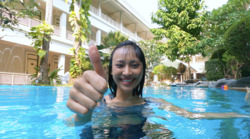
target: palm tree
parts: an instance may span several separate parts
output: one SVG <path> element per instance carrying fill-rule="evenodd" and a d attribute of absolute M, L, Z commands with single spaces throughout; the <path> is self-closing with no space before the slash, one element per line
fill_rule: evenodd
<path fill-rule="evenodd" d="M 103 38 L 102 43 L 102 44 L 97 46 L 98 50 L 99 49 L 101 57 L 102 57 L 103 62 L 103 66 L 106 71 L 108 70 L 109 61 L 110 57 L 110 55 L 112 51 L 118 44 L 127 40 L 128 40 L 128 37 L 123 35 L 122 33 L 118 31 L 114 32 L 111 31 L 108 35 Z"/>
<path fill-rule="evenodd" d="M 184 74 L 186 70 L 186 66 L 182 63 L 180 63 L 178 68 L 178 72 L 182 73 L 181 74 L 181 82 L 183 82 L 183 74 Z"/>

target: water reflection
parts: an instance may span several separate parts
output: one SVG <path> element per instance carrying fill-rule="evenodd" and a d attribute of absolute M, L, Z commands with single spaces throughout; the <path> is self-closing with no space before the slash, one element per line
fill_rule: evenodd
<path fill-rule="evenodd" d="M 191 98 L 194 99 L 198 99 L 202 100 L 206 99 L 206 92 L 203 88 L 203 90 L 198 88 L 196 89 L 191 90 Z"/>
<path fill-rule="evenodd" d="M 61 87 L 57 87 L 56 90 L 57 88 L 56 102 L 58 103 L 59 102 L 63 102 L 64 99 L 65 89 Z"/>

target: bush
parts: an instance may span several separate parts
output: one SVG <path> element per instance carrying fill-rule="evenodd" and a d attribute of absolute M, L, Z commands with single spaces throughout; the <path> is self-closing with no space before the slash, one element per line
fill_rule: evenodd
<path fill-rule="evenodd" d="M 211 81 L 220 79 L 224 77 L 223 69 L 221 63 L 218 59 L 213 59 L 205 62 L 205 67 L 207 80 Z"/>
<path fill-rule="evenodd" d="M 246 77 L 250 77 L 250 65 L 245 65 L 241 68 L 241 72 L 242 78 Z"/>
<path fill-rule="evenodd" d="M 173 67 L 168 67 L 164 65 L 158 65 L 153 68 L 153 73 L 159 76 L 157 77 L 161 80 L 165 78 L 170 80 L 173 81 L 177 74 L 177 69 Z"/>
<path fill-rule="evenodd" d="M 250 15 L 248 15 L 232 25 L 225 33 L 224 38 L 226 48 L 229 53 L 230 54 L 234 56 L 235 56 L 236 60 L 241 62 L 250 64 L 250 25 Z"/>

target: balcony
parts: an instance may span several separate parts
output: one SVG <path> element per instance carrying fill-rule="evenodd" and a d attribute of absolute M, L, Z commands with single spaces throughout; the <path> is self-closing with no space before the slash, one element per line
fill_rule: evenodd
<path fill-rule="evenodd" d="M 99 16 L 99 10 L 93 6 L 91 4 L 90 8 L 90 12 L 95 15 L 106 21 L 117 28 L 117 30 L 119 30 L 121 26 L 120 23 L 117 22 L 111 18 L 107 15 L 102 12 L 101 11 L 101 16 Z M 144 40 L 138 36 L 134 33 L 130 31 L 130 30 L 123 26 L 122 25 L 122 29 L 123 33 L 124 33 L 129 36 L 135 38 L 139 40 Z"/>
<path fill-rule="evenodd" d="M 122 30 L 120 31 L 126 35 L 138 40 L 144 40 L 141 38 L 137 35 L 118 22 L 113 19 L 107 15 L 102 12 L 100 13 L 101 15 L 99 16 L 99 10 L 93 6 L 91 4 L 90 8 L 90 12 L 95 15 L 114 26 L 117 30 Z M 41 24 L 43 21 L 37 19 L 25 18 L 18 18 L 19 24 L 20 24 L 29 28 L 36 26 L 39 24 Z M 53 35 L 58 36 L 56 37 L 61 37 L 61 31 L 60 27 L 53 25 L 52 26 L 54 27 L 54 31 Z M 66 30 L 66 39 L 70 41 L 72 41 L 74 40 L 73 33 L 72 31 Z"/>
<path fill-rule="evenodd" d="M 39 24 L 43 23 L 42 22 L 41 20 L 28 18 L 19 18 L 18 20 L 20 24 L 26 26 L 30 28 L 38 25 Z M 53 35 L 60 37 L 61 35 L 60 36 L 61 31 L 60 28 L 54 25 L 52 25 L 54 29 L 54 31 Z M 73 41 L 73 32 L 67 30 L 66 33 L 66 39 L 68 40 Z"/>

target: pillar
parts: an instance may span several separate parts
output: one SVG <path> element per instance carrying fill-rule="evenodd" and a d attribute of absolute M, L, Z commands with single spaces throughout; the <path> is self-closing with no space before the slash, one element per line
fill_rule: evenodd
<path fill-rule="evenodd" d="M 196 77 L 196 73 L 194 71 L 193 75 L 193 79 L 194 79 L 198 78 Z"/>
<path fill-rule="evenodd" d="M 122 19 L 122 12 L 120 12 L 120 31 L 121 33 L 123 28 Z"/>
<path fill-rule="evenodd" d="M 96 39 L 97 45 L 100 45 L 101 43 L 101 30 L 98 29 L 96 33 Z"/>
<path fill-rule="evenodd" d="M 137 31 L 137 24 L 135 22 L 135 36 L 136 38 L 134 39 L 138 40 Z"/>
<path fill-rule="evenodd" d="M 100 18 L 102 13 L 101 8 L 101 1 L 99 0 L 98 3 L 98 14 Z"/>
<path fill-rule="evenodd" d="M 64 39 L 66 39 L 66 35 L 67 31 L 66 33 L 67 22 L 67 18 L 66 13 L 62 13 L 60 17 L 60 36 Z"/>
<path fill-rule="evenodd" d="M 196 62 L 195 56 L 192 56 L 193 61 L 192 59 L 194 65 Z"/>
<path fill-rule="evenodd" d="M 52 23 L 53 9 L 53 0 L 47 0 L 46 2 L 46 6 L 45 21 L 46 23 L 51 25 Z"/>
<path fill-rule="evenodd" d="M 64 75 L 65 67 L 65 55 L 60 55 L 58 61 L 58 68 L 62 68 L 61 69 L 58 73 L 58 75 Z"/>

